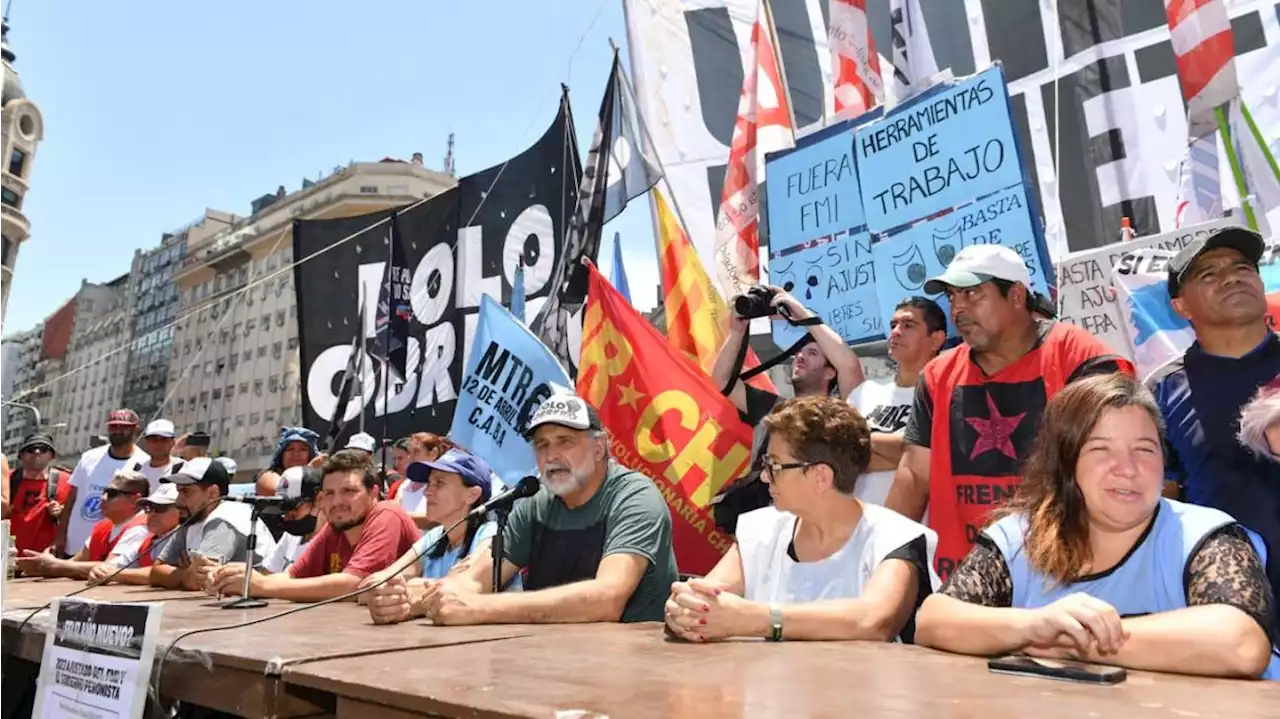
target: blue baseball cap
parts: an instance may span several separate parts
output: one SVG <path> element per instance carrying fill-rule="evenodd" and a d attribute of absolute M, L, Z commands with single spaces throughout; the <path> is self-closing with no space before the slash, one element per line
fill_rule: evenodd
<path fill-rule="evenodd" d="M 427 462 L 419 461 L 411 463 L 406 470 L 406 477 L 412 482 L 426 483 L 433 469 L 459 475 L 465 485 L 479 487 L 482 491 L 481 501 L 486 502 L 490 499 L 492 487 L 491 480 L 492 470 L 484 460 L 454 447 L 436 460 Z"/>

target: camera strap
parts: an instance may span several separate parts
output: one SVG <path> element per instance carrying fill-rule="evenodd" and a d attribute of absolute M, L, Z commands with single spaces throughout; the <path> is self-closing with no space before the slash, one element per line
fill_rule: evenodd
<path fill-rule="evenodd" d="M 735 361 L 728 384 L 722 390 L 722 395 L 727 396 L 731 393 L 734 386 L 739 380 L 745 382 L 758 375 L 765 372 L 795 355 L 809 343 L 814 341 L 812 335 L 807 333 L 788 348 L 776 356 L 758 366 L 744 372 L 742 370 L 749 344 L 749 331 L 741 343 Z M 823 325 L 822 317 L 816 316 L 801 320 L 795 320 L 784 315 L 784 319 L 792 326 L 803 327 Z"/>

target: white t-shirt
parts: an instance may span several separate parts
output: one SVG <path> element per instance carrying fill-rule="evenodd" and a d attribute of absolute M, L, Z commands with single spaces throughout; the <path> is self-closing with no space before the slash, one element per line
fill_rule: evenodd
<path fill-rule="evenodd" d="M 863 516 L 843 546 L 829 557 L 813 562 L 798 562 L 790 558 L 789 552 L 797 521 L 796 516 L 770 506 L 747 513 L 739 518 L 736 535 L 741 557 L 746 600 L 767 603 L 798 603 L 834 599 L 854 599 L 859 597 L 876 568 L 894 552 L 924 536 L 930 587 L 935 591 L 940 584 L 932 566 L 937 544 L 937 534 L 927 527 L 880 506 L 863 503 Z"/>
<path fill-rule="evenodd" d="M 155 492 L 158 488 L 160 483 L 160 479 L 171 474 L 175 464 L 182 461 L 171 458 L 167 464 L 157 467 L 152 466 L 149 459 L 143 462 L 139 465 L 138 470 L 149 480 L 151 492 Z"/>
<path fill-rule="evenodd" d="M 132 467 L 136 463 L 149 463 L 150 457 L 142 450 L 135 446 L 133 454 L 129 458 L 118 459 L 109 455 L 109 444 L 84 453 L 75 468 L 69 481 L 76 490 L 75 506 L 70 508 L 71 514 L 68 519 L 66 552 L 74 554 L 85 546 L 95 524 L 104 518 L 101 512 L 102 493 L 110 484 L 116 471 Z"/>
<path fill-rule="evenodd" d="M 404 510 L 411 514 L 425 514 L 427 506 L 425 494 L 426 483 L 413 482 L 406 479 L 400 486 L 397 495 L 397 499 Z"/>
<path fill-rule="evenodd" d="M 287 533 L 284 533 L 276 544 L 274 550 L 264 561 L 264 566 L 267 571 L 274 574 L 283 573 L 291 566 L 307 547 L 310 541 L 304 541 L 300 536 Z"/>
<path fill-rule="evenodd" d="M 900 435 L 904 433 L 914 398 L 915 387 L 900 387 L 894 381 L 880 382 L 867 379 L 850 394 L 848 401 L 866 420 L 872 431 Z M 854 495 L 865 502 L 882 505 L 887 498 L 893 482 L 894 470 L 867 473 L 858 479 L 855 486 Z"/>

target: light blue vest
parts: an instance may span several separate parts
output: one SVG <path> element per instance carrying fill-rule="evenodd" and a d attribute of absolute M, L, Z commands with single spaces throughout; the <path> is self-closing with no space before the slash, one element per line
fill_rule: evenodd
<path fill-rule="evenodd" d="M 1013 608 L 1040 608 L 1071 594 L 1081 592 L 1106 602 L 1116 608 L 1122 617 L 1170 611 L 1187 607 L 1183 579 L 1187 563 L 1204 538 L 1220 528 L 1236 522 L 1231 516 L 1218 510 L 1161 498 L 1153 526 L 1141 542 L 1121 564 L 1102 576 L 1064 585 L 1050 580 L 1031 566 L 1023 549 L 1026 526 L 1025 515 L 1008 515 L 983 531 L 1000 549 L 1011 576 L 1013 587 Z M 1280 680 L 1280 657 L 1273 650 L 1272 661 L 1262 678 Z M 1249 535 L 1264 564 L 1266 560 L 1265 544 L 1250 530 Z"/>

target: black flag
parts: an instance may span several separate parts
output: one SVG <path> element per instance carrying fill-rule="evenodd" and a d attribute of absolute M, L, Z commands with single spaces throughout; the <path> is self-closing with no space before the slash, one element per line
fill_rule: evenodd
<path fill-rule="evenodd" d="M 580 262 L 584 257 L 596 260 L 599 254 L 603 224 L 620 213 L 630 199 L 647 191 L 661 178 L 657 162 L 646 155 L 635 131 L 637 121 L 618 56 L 615 52 L 612 72 L 602 100 L 598 125 L 591 144 L 578 193 L 578 205 L 571 219 L 562 259 L 553 278 L 553 293 L 531 327 L 568 368 L 576 368 L 577 362 L 570 349 L 568 331 L 569 315 L 578 310 L 585 300 L 587 289 L 587 272 Z M 576 138 L 568 152 L 576 156 Z"/>

